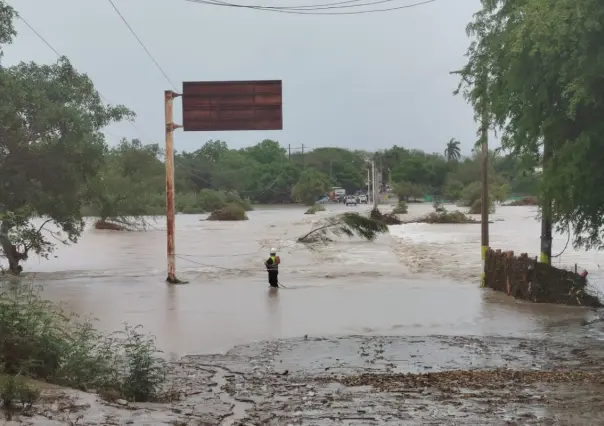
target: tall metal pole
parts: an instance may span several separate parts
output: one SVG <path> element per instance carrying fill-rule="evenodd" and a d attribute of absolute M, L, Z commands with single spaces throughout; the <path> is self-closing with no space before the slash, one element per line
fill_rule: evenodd
<path fill-rule="evenodd" d="M 367 172 L 367 191 L 368 203 L 372 202 L 371 197 L 371 195 L 370 184 L 371 186 L 370 171 L 368 167 Z"/>
<path fill-rule="evenodd" d="M 173 133 L 175 129 L 182 126 L 173 123 L 173 99 L 181 95 L 167 89 L 164 94 L 165 108 L 165 156 L 166 178 L 166 209 L 167 231 L 167 251 L 168 273 L 166 281 L 173 284 L 180 283 L 175 274 L 175 212 L 174 189 L 174 162 L 173 139 Z"/>
<path fill-rule="evenodd" d="M 377 205 L 378 205 L 377 201 L 376 184 L 376 176 L 375 161 L 372 160 L 372 173 L 373 177 L 372 181 L 373 197 L 373 209 L 377 209 Z"/>
<path fill-rule="evenodd" d="M 481 126 L 482 152 L 482 175 L 481 208 L 481 254 L 482 264 L 481 287 L 485 287 L 486 283 L 486 256 L 489 245 L 489 209 L 488 174 L 488 121 L 485 110 L 483 114 Z"/>

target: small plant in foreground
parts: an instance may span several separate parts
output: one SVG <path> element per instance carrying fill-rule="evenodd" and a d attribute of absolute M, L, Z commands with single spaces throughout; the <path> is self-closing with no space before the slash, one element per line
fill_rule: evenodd
<path fill-rule="evenodd" d="M 321 204 L 314 204 L 304 213 L 307 214 L 316 214 L 317 212 L 324 211 L 326 210 L 324 206 Z"/>
<path fill-rule="evenodd" d="M 132 401 L 151 401 L 159 399 L 167 368 L 165 361 L 161 358 L 152 338 L 141 333 L 139 327 L 126 326 L 124 331 L 107 335 L 96 330 L 88 318 L 81 320 L 60 307 L 41 298 L 39 291 L 30 288 L 18 287 L 16 289 L 0 293 L 0 365 L 9 377 L 21 374 L 53 383 L 82 390 L 108 390 L 118 393 L 120 397 Z"/>
<path fill-rule="evenodd" d="M 25 378 L 21 374 L 11 375 L 4 375 L 0 374 L 0 407 L 5 410 L 7 420 L 11 420 L 11 413 L 18 411 L 22 411 L 29 410 L 40 397 L 40 391 L 27 383 Z"/>

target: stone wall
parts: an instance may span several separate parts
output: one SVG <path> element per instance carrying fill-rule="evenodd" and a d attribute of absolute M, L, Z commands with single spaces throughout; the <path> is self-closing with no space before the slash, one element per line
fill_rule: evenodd
<path fill-rule="evenodd" d="M 587 281 L 585 276 L 578 274 L 576 270 L 573 272 L 537 262 L 537 260 L 530 257 L 525 253 L 515 257 L 513 251 L 503 252 L 499 250 L 488 250 L 486 258 L 486 278 L 485 283 L 486 287 L 505 293 L 516 298 L 539 303 L 550 303 L 580 306 L 598 307 L 602 305 L 599 299 L 587 291 Z"/>

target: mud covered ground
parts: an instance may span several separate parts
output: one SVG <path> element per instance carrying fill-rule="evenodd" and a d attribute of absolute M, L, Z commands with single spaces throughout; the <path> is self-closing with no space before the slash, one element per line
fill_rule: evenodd
<path fill-rule="evenodd" d="M 126 424 L 149 425 L 388 425 L 434 424 L 545 425 L 551 424 L 588 425 L 604 423 L 604 344 L 588 338 L 578 338 L 573 341 L 430 336 L 426 337 L 380 337 L 306 338 L 258 343 L 236 347 L 224 355 L 189 356 L 173 364 L 169 388 L 182 394 L 180 399 L 166 404 L 128 404 L 124 401 L 107 403 L 95 395 L 52 388 L 46 389 L 47 402 L 35 407 L 35 415 L 22 416 L 14 422 L 39 425 L 122 425 Z"/>

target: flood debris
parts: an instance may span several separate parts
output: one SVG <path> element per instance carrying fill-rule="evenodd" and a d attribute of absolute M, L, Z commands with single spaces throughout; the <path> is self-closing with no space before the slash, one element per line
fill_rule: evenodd
<path fill-rule="evenodd" d="M 316 243 L 332 241 L 332 237 L 346 236 L 351 237 L 355 235 L 370 241 L 374 240 L 381 234 L 388 232 L 388 227 L 384 222 L 363 216 L 357 213 L 348 212 L 326 218 L 318 223 L 306 234 L 298 238 L 298 242 L 305 243 Z"/>
<path fill-rule="evenodd" d="M 310 426 L 330 426 L 343 423 L 392 425 L 411 424 L 569 424 L 601 424 L 604 419 L 604 375 L 600 367 L 604 359 L 604 351 L 600 344 L 583 339 L 570 339 L 566 342 L 523 339 L 432 336 L 415 337 L 355 336 L 335 338 L 306 338 L 253 343 L 236 347 L 224 354 L 189 356 L 170 364 L 170 371 L 166 385 L 178 389 L 178 398 L 163 403 L 149 404 L 117 400 L 108 402 L 94 394 L 55 387 L 43 390 L 41 398 L 28 415 L 19 417 L 20 424 L 41 425 L 93 425 L 126 424 L 184 425 L 190 424 L 283 426 L 290 424 Z"/>

